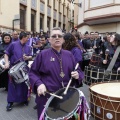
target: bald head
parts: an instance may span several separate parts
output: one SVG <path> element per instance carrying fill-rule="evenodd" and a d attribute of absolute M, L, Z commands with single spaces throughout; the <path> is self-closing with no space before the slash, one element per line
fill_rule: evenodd
<path fill-rule="evenodd" d="M 13 37 L 13 39 L 18 39 L 18 34 L 15 30 L 12 35 Z"/>

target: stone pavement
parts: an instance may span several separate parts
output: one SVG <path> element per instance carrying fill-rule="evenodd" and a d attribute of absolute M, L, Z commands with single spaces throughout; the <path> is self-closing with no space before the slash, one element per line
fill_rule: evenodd
<path fill-rule="evenodd" d="M 37 111 L 33 109 L 33 106 L 35 106 L 35 101 L 34 103 L 35 99 L 35 95 L 32 94 L 30 102 L 28 106 L 24 106 L 23 104 L 14 104 L 12 111 L 7 112 L 6 110 L 7 100 L 7 93 L 8 92 L 4 91 L 4 89 L 0 89 L 0 120 L 37 120 Z M 80 88 L 83 92 L 86 97 L 87 100 L 89 100 L 89 96 L 88 87 L 87 85 L 83 85 L 85 86 Z M 92 118 L 89 120 L 93 120 Z"/>

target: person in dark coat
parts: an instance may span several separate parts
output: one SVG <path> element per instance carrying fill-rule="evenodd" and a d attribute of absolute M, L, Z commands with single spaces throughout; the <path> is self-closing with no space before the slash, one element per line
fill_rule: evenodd
<path fill-rule="evenodd" d="M 5 70 L 5 72 L 4 69 L 2 66 L 5 64 L 1 64 L 3 63 L 1 61 L 2 61 L 4 57 L 5 51 L 8 47 L 10 44 L 12 40 L 11 36 L 9 34 L 5 33 L 2 37 L 2 44 L 0 44 L 0 59 L 1 57 L 0 61 L 0 67 L 2 68 L 0 71 L 0 88 L 5 88 L 5 90 L 8 90 L 8 70 Z M 3 70 L 4 71 L 4 72 L 2 72 Z"/>

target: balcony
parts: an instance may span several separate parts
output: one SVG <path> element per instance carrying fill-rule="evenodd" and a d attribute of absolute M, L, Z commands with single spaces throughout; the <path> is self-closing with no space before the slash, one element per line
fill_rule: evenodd
<path fill-rule="evenodd" d="M 114 0 L 104 1 L 106 0 L 97 0 L 95 3 L 95 0 L 91 0 L 87 3 L 86 3 L 85 7 L 84 16 L 84 22 L 90 25 L 99 24 L 110 23 L 119 22 L 120 20 L 120 4 L 114 3 Z M 87 2 L 87 0 L 84 1 Z"/>

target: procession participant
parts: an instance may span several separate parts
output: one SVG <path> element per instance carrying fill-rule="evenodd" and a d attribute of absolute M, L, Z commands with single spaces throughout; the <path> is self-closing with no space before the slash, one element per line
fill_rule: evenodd
<path fill-rule="evenodd" d="M 12 35 L 12 42 L 16 42 L 20 40 L 17 32 L 15 30 Z"/>
<path fill-rule="evenodd" d="M 33 57 L 30 55 L 32 54 L 31 51 L 31 47 L 27 45 L 26 46 L 27 39 L 28 41 L 27 34 L 28 33 L 22 32 L 21 32 L 19 37 L 20 39 L 20 41 L 15 42 L 11 43 L 9 47 L 6 49 L 5 54 L 5 69 L 8 69 L 9 67 L 9 61 L 7 60 L 10 60 L 10 67 L 14 66 L 17 63 L 21 61 L 25 61 L 26 62 Z M 26 84 L 24 82 L 19 84 L 16 84 L 12 78 L 9 79 L 8 89 L 8 93 L 7 100 L 8 104 L 7 105 L 6 110 L 9 111 L 12 109 L 12 106 L 14 102 L 20 103 L 22 102 L 26 105 L 28 105 L 27 95 L 28 93 L 28 88 Z"/>
<path fill-rule="evenodd" d="M 79 62 L 80 67 L 82 67 L 82 61 L 83 61 L 82 57 L 83 49 L 76 40 L 74 36 L 70 33 L 66 33 L 64 36 L 65 43 L 64 41 L 63 47 L 66 51 L 67 50 L 71 51 L 74 56 L 75 59 L 78 64 Z"/>
<path fill-rule="evenodd" d="M 7 33 L 3 35 L 2 38 L 2 44 L 0 44 L 0 58 L 3 57 L 4 53 L 4 52 L 10 44 L 12 40 L 11 36 L 9 35 L 11 34 L 7 34 Z M 5 87 L 6 92 L 8 89 L 8 70 L 6 70 L 0 74 L 0 88 L 4 88 Z M 3 66 L 1 64 L 3 63 L 0 62 L 1 67 Z M 4 68 L 3 67 L 3 69 L 4 69 Z"/>
<path fill-rule="evenodd" d="M 99 37 L 99 33 L 97 32 L 95 32 L 94 35 L 95 36 L 93 48 L 94 49 L 96 54 L 100 54 L 102 41 Z"/>
<path fill-rule="evenodd" d="M 42 45 L 40 48 L 40 50 L 42 50 L 47 49 L 51 47 L 49 42 L 48 41 L 45 37 L 46 36 L 42 35 L 40 41 Z"/>
<path fill-rule="evenodd" d="M 71 52 L 67 51 L 62 49 L 62 45 L 64 41 L 63 38 L 63 34 L 61 29 L 59 28 L 53 28 L 50 35 L 50 39 L 49 41 L 51 45 L 51 48 L 44 50 L 40 53 L 37 56 L 31 67 L 29 74 L 30 82 L 32 86 L 34 92 L 37 93 L 36 96 L 37 107 L 38 115 L 38 119 L 40 116 L 42 111 L 47 100 L 50 96 L 48 94 L 44 94 L 47 92 L 45 91 L 54 92 L 55 92 L 60 89 L 67 86 L 68 83 L 71 77 L 74 78 L 73 81 L 79 80 L 77 81 L 82 82 L 83 77 L 84 77 L 83 73 L 78 66 L 78 69 L 75 71 L 73 71 L 75 67 L 76 63 L 74 57 Z"/>
<path fill-rule="evenodd" d="M 111 36 L 110 39 L 110 43 L 107 47 L 108 51 L 109 49 L 107 60 L 105 59 L 103 60 L 103 64 L 105 64 L 109 65 L 109 64 L 113 57 L 115 53 L 118 46 L 120 46 L 120 34 L 116 33 L 116 34 Z M 117 70 L 115 71 L 120 70 L 120 52 L 116 59 L 116 61 L 113 67 L 113 70 Z"/>

